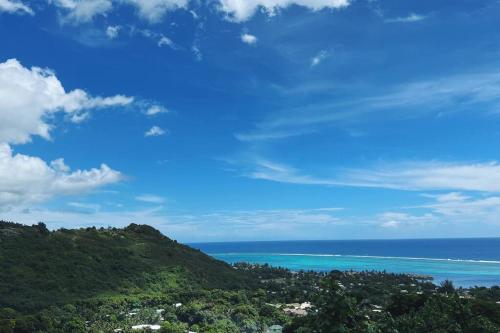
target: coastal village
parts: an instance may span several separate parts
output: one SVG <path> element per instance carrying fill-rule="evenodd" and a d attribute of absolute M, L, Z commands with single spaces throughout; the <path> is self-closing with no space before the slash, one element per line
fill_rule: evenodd
<path fill-rule="evenodd" d="M 301 303 L 279 304 L 266 303 L 266 305 L 282 310 L 285 314 L 293 316 L 306 316 L 309 310 L 311 310 L 312 306 L 310 302 L 305 302 Z M 163 315 L 166 310 L 164 309 L 156 309 L 155 312 L 157 316 L 155 324 L 139 324 L 130 326 L 130 330 L 138 332 L 159 331 L 163 328 L 161 324 L 166 320 Z M 266 328 L 263 333 L 282 333 L 283 329 L 283 325 L 275 324 Z M 133 319 L 143 310 L 139 309 L 133 309 L 125 315 Z M 115 333 L 123 333 L 127 329 L 117 328 L 112 331 Z M 174 308 L 178 308 L 182 306 L 182 303 L 176 303 L 172 305 Z M 198 332 L 187 330 L 186 333 L 198 333 Z"/>
<path fill-rule="evenodd" d="M 375 272 L 363 272 L 350 271 L 346 272 L 338 272 L 339 277 L 338 288 L 348 293 L 362 293 L 366 287 L 378 286 L 381 294 L 377 297 L 372 297 L 372 301 L 366 304 L 366 317 L 381 315 L 386 310 L 387 302 L 387 296 L 395 293 L 403 295 L 412 295 L 435 294 L 439 292 L 439 287 L 431 283 L 431 277 L 418 275 L 385 275 Z M 282 271 L 263 266 L 247 264 L 240 264 L 235 268 L 246 270 L 255 270 L 260 273 L 258 277 L 260 282 L 265 289 L 268 299 L 283 300 L 282 296 L 290 293 L 292 285 L 303 285 L 299 293 L 305 295 L 300 302 L 266 302 L 265 306 L 274 309 L 283 314 L 285 318 L 305 317 L 312 311 L 317 311 L 311 301 L 305 299 L 321 289 L 318 279 L 322 277 L 324 273 Z M 154 309 L 148 308 L 133 308 L 129 311 L 119 313 L 128 325 L 112 329 L 115 333 L 138 332 L 182 332 L 165 330 L 165 325 L 169 325 L 169 317 L 175 316 L 174 320 L 181 316 L 176 314 L 182 313 L 187 306 L 181 302 L 176 302 L 167 307 Z M 284 322 L 275 322 L 265 326 L 260 330 L 256 330 L 255 333 L 282 333 L 284 328 Z M 464 289 L 460 291 L 460 298 L 472 298 L 468 290 Z M 199 333 L 201 332 L 187 328 L 182 333 Z M 280 275 L 273 277 L 268 274 Z M 393 281 L 388 281 L 389 276 Z"/>

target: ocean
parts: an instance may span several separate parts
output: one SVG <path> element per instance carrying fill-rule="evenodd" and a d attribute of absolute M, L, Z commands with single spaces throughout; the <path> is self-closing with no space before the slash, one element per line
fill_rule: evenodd
<path fill-rule="evenodd" d="M 400 273 L 408 273 L 433 276 L 435 284 L 447 279 L 452 280 L 456 286 L 468 287 L 500 285 L 500 237 L 475 239 L 423 239 L 401 240 L 351 240 L 321 241 L 276 241 L 242 242 L 195 243 L 189 245 L 228 263 L 243 262 L 267 264 L 298 270 L 330 271 L 335 269 L 342 270 L 373 270 Z"/>

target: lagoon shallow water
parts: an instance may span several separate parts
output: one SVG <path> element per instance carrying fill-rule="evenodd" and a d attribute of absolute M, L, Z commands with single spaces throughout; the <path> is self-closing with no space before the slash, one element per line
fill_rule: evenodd
<path fill-rule="evenodd" d="M 464 287 L 500 285 L 500 238 L 483 239 L 443 239 L 409 240 L 366 240 L 344 241 L 298 241 L 252 242 L 201 243 L 189 244 L 221 260 L 231 263 L 237 262 L 264 263 L 288 268 L 292 270 L 305 270 L 328 271 L 335 269 L 342 270 L 373 270 L 400 273 L 408 273 L 432 276 L 437 283 L 447 279 L 454 281 L 455 285 Z"/>

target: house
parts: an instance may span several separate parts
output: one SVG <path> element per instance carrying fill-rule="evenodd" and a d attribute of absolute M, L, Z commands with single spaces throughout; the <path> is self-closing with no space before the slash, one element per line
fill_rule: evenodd
<path fill-rule="evenodd" d="M 300 309 L 303 309 L 304 310 L 312 307 L 311 303 L 309 302 L 305 302 L 300 304 Z"/>
<path fill-rule="evenodd" d="M 295 308 L 287 308 L 283 309 L 283 311 L 288 314 L 299 316 L 303 316 L 307 315 L 307 311 L 305 309 Z"/>
<path fill-rule="evenodd" d="M 161 326 L 159 325 L 154 325 L 144 324 L 140 324 L 142 325 L 138 325 L 132 326 L 132 330 L 142 330 L 149 329 L 153 331 L 156 331 L 161 329 Z"/>
<path fill-rule="evenodd" d="M 273 325 L 267 329 L 266 333 L 282 333 L 283 327 L 280 325 Z"/>

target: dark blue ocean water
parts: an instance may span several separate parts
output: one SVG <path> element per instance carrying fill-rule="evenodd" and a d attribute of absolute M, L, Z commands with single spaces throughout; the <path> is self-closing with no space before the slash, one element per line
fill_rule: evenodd
<path fill-rule="evenodd" d="M 454 281 L 456 285 L 467 287 L 477 285 L 485 286 L 500 285 L 500 238 L 484 238 L 482 239 L 434 239 L 402 240 L 352 240 L 330 241 L 296 241 L 252 242 L 196 243 L 190 245 L 203 251 L 217 258 L 231 263 L 243 261 L 257 263 L 268 263 L 274 266 L 286 267 L 295 270 L 306 270 L 329 271 L 334 269 L 347 270 L 385 270 L 389 272 L 422 274 L 434 276 L 436 284 L 447 278 Z"/>

